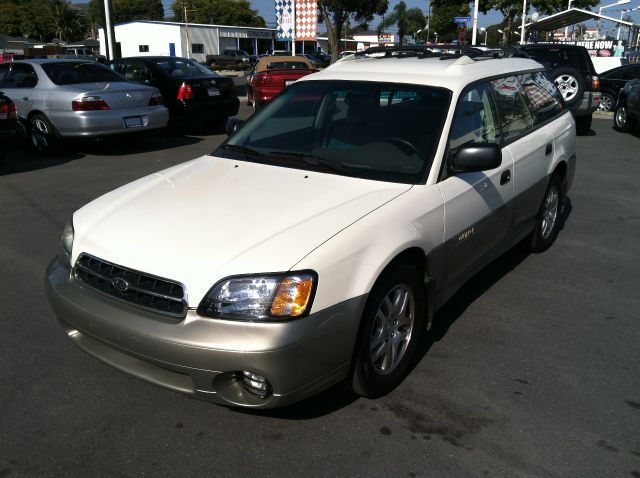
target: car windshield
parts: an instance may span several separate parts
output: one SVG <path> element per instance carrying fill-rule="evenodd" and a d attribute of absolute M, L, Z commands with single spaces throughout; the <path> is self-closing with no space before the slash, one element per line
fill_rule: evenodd
<path fill-rule="evenodd" d="M 194 61 L 185 59 L 167 58 L 158 58 L 151 61 L 169 76 L 176 77 L 205 76 L 214 76 L 213 72 Z"/>
<path fill-rule="evenodd" d="M 302 81 L 291 86 L 252 117 L 250 121 L 216 151 L 216 155 L 229 158 L 377 180 L 413 184 L 422 182 L 435 154 L 451 99 L 451 91 L 441 88 L 387 83 L 356 81 Z"/>
<path fill-rule="evenodd" d="M 53 62 L 41 64 L 42 68 L 53 83 L 57 85 L 63 85 L 101 82 L 122 82 L 126 81 L 123 77 L 104 66 L 100 64 L 91 62 Z"/>

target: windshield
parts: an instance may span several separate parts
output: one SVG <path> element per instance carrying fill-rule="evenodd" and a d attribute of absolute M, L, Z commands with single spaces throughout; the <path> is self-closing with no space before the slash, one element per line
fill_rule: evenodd
<path fill-rule="evenodd" d="M 176 77 L 203 76 L 216 76 L 213 72 L 194 61 L 186 59 L 164 58 L 158 58 L 152 60 L 154 64 L 158 66 L 161 70 L 169 76 Z"/>
<path fill-rule="evenodd" d="M 122 82 L 126 81 L 123 77 L 104 66 L 100 64 L 91 62 L 53 62 L 49 63 L 43 63 L 41 66 L 51 81 L 57 85 L 63 85 L 87 83 L 91 83 Z"/>
<path fill-rule="evenodd" d="M 296 168 L 326 171 L 331 173 L 377 180 L 414 184 L 422 181 L 435 153 L 451 98 L 451 91 L 441 88 L 375 82 L 337 81 L 304 81 L 292 85 L 261 110 L 215 153 L 220 156 Z"/>

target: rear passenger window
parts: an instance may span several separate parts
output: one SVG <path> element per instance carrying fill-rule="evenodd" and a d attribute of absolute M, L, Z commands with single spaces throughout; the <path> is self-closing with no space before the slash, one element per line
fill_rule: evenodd
<path fill-rule="evenodd" d="M 474 87 L 462 94 L 457 106 L 451 129 L 449 147 L 452 152 L 461 146 L 469 142 L 480 143 L 499 143 L 499 135 L 497 127 L 496 115 L 492 105 L 490 90 L 488 85 L 484 84 Z"/>
<path fill-rule="evenodd" d="M 529 101 L 523 87 L 515 76 L 495 80 L 491 82 L 496 93 L 497 103 L 501 115 L 502 123 L 502 131 L 504 140 L 508 140 L 517 136 L 523 133 L 534 126 L 534 118 L 532 110 L 529 105 Z"/>
<path fill-rule="evenodd" d="M 521 74 L 518 78 L 522 85 L 534 114 L 534 120 L 536 125 L 544 122 L 562 112 L 562 98 L 560 93 L 554 84 L 545 72 L 536 72 L 522 75 Z"/>

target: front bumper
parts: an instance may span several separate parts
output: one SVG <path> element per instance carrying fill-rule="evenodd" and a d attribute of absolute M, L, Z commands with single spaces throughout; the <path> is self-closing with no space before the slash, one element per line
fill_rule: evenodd
<path fill-rule="evenodd" d="M 166 127 L 169 116 L 168 110 L 163 105 L 134 108 L 94 111 L 61 111 L 51 112 L 48 116 L 60 137 L 65 138 L 86 138 L 112 135 L 133 133 L 158 129 Z M 140 118 L 142 126 L 126 127 L 125 118 Z"/>
<path fill-rule="evenodd" d="M 71 339 L 86 352 L 123 371 L 163 387 L 223 404 L 259 408 L 270 408 L 297 401 L 320 391 L 345 378 L 348 372 L 366 296 L 352 299 L 301 319 L 282 323 L 263 323 L 228 321 L 202 318 L 192 309 L 182 321 L 146 311 L 103 295 L 85 286 L 71 275 L 70 267 L 64 259 L 56 258 L 46 271 L 46 288 L 51 306 Z M 263 399 L 247 392 L 236 377 L 244 370 L 266 377 L 274 393 Z"/>

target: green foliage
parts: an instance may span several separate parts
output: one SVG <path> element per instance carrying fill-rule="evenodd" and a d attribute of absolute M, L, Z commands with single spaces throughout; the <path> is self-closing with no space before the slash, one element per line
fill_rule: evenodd
<path fill-rule="evenodd" d="M 112 0 L 113 13 L 112 24 L 135 20 L 163 20 L 164 16 L 164 10 L 161 0 Z M 102 25 L 104 7 L 103 0 L 91 0 L 89 3 L 89 13 L 91 21 Z"/>
<path fill-rule="evenodd" d="M 401 0 L 394 8 L 394 11 L 381 22 L 378 27 L 378 33 L 382 32 L 384 28 L 387 28 L 393 25 L 397 25 L 400 45 L 403 44 L 404 37 L 407 32 L 413 33 L 423 28 L 426 22 L 423 12 L 418 8 L 407 9 L 405 2 Z"/>
<path fill-rule="evenodd" d="M 450 41 L 458 38 L 457 34 L 458 26 L 453 20 L 454 17 L 470 15 L 469 3 L 462 1 L 439 0 L 431 2 L 432 12 L 431 11 L 430 27 L 431 35 L 437 31 L 439 41 Z"/>
<path fill-rule="evenodd" d="M 318 8 L 326 26 L 332 58 L 332 62 L 337 60 L 339 51 L 339 38 L 345 24 L 350 19 L 360 24 L 370 22 L 375 15 L 381 15 L 387 12 L 388 6 L 388 0 L 318 0 Z"/>
<path fill-rule="evenodd" d="M 24 36 L 45 42 L 54 40 L 69 41 L 76 40 L 85 36 L 87 29 L 87 22 L 85 17 L 79 14 L 77 10 L 71 8 L 70 0 L 0 0 L 0 32 L 15 36 Z"/>
<path fill-rule="evenodd" d="M 184 22 L 184 6 L 186 5 L 187 11 L 187 15 L 189 22 L 211 24 L 265 27 L 265 23 L 263 18 L 257 15 L 257 12 L 251 8 L 250 2 L 246 0 L 174 0 L 172 7 L 175 14 L 174 21 Z"/>

